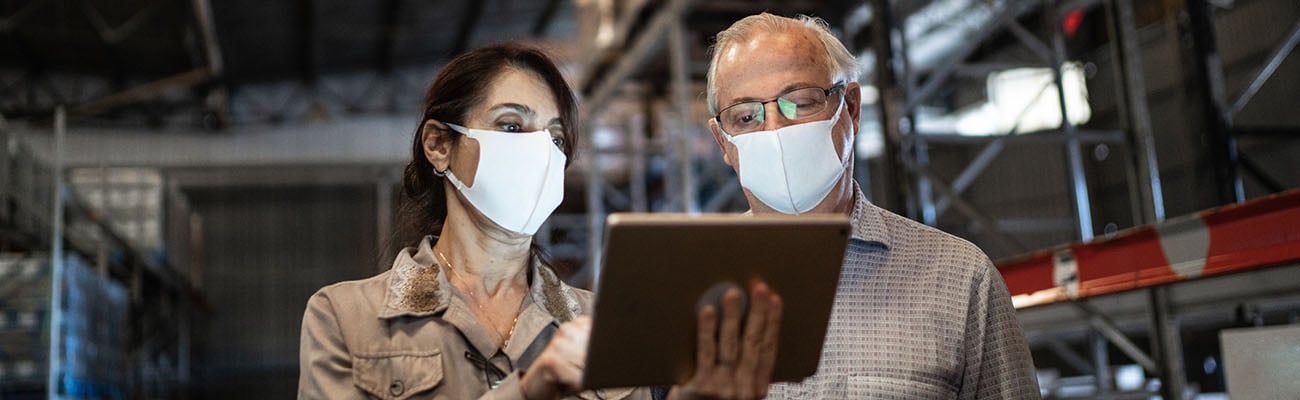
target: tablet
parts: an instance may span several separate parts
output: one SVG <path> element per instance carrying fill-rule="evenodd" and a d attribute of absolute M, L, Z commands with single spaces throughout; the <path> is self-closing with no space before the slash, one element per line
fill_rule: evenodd
<path fill-rule="evenodd" d="M 689 380 L 695 365 L 697 303 L 705 292 L 720 282 L 733 282 L 747 288 L 754 278 L 760 278 L 782 297 L 784 304 L 773 382 L 798 381 L 815 373 L 820 357 L 844 254 L 851 231 L 848 217 L 836 214 L 792 216 L 784 215 L 618 213 L 608 216 L 603 265 L 596 286 L 592 329 L 584 372 L 584 388 L 592 389 L 675 384 Z"/>

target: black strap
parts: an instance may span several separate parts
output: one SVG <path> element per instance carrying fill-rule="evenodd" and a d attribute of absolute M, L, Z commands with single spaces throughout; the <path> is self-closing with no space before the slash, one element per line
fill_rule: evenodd
<path fill-rule="evenodd" d="M 550 324 L 541 331 L 534 339 L 529 346 L 521 355 L 517 364 L 519 369 L 526 370 L 533 364 L 552 339 L 558 329 L 554 324 Z"/>

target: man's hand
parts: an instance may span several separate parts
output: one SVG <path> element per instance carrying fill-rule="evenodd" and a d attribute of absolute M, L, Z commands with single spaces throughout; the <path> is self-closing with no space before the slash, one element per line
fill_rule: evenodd
<path fill-rule="evenodd" d="M 678 400 L 697 399 L 753 399 L 765 397 L 772 375 L 777 352 L 780 323 L 783 304 L 779 295 L 771 291 L 765 283 L 759 282 L 751 289 L 750 304 L 743 331 L 740 326 L 742 320 L 739 289 L 733 288 L 722 295 L 722 326 L 718 326 L 717 310 L 711 305 L 703 306 L 698 314 L 697 357 L 695 373 L 688 383 L 673 388 L 669 398 Z"/>
<path fill-rule="evenodd" d="M 556 399 L 563 395 L 577 392 L 580 388 L 586 355 L 587 346 L 591 328 L 591 319 L 585 315 L 562 324 L 547 346 L 524 375 L 521 382 L 524 398 L 529 400 Z"/>

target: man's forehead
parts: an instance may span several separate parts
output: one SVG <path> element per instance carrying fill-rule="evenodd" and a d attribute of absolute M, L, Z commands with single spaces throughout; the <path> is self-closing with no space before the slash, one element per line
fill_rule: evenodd
<path fill-rule="evenodd" d="M 725 106 L 738 100 L 769 98 L 778 94 L 793 85 L 799 84 L 820 86 L 830 84 L 831 67 L 827 65 L 823 47 L 814 34 L 802 28 L 790 31 L 770 32 L 758 32 L 731 44 L 721 50 L 715 75 L 719 106 Z"/>

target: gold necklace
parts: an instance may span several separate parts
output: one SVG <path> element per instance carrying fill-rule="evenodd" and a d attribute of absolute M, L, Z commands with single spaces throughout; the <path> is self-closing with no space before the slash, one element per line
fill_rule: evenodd
<path fill-rule="evenodd" d="M 485 309 L 482 302 L 469 285 L 455 270 L 448 258 L 439 251 L 436 251 L 436 253 L 446 265 L 446 270 L 453 276 L 464 283 L 469 294 L 470 299 L 474 302 L 481 315 L 487 319 L 492 325 L 494 332 L 498 324 L 496 320 L 492 318 L 489 311 Z M 511 326 L 504 339 L 503 348 L 508 347 L 516 328 L 518 321 L 518 312 L 513 319 Z M 521 297 L 521 307 L 523 300 Z"/>

